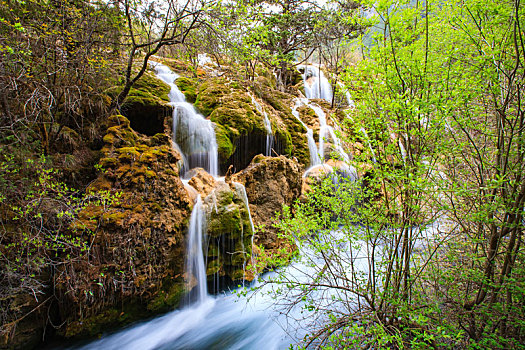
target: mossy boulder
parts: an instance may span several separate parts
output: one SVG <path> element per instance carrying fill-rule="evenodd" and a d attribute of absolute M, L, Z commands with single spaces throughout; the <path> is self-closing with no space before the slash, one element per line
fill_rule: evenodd
<path fill-rule="evenodd" d="M 168 105 L 171 87 L 156 77 L 152 71 L 147 71 L 133 86 L 130 90 L 120 109 L 121 112 L 130 122 L 132 129 L 145 135 L 152 136 L 158 133 L 164 132 L 165 119 L 171 115 L 172 108 Z M 115 89 L 114 94 L 119 94 L 121 87 Z"/>
<path fill-rule="evenodd" d="M 132 129 L 129 120 L 120 114 L 108 118 L 108 127 L 99 164 L 100 174 L 87 190 L 93 194 L 93 201 L 79 212 L 77 220 L 69 228 L 79 237 L 88 237 L 95 259 L 77 262 L 74 268 L 75 282 L 69 278 L 71 270 L 58 271 L 56 283 L 57 287 L 55 292 L 60 301 L 60 316 L 65 325 L 58 333 L 67 337 L 99 334 L 108 327 L 117 326 L 176 306 L 184 293 L 182 274 L 184 265 L 184 237 L 192 205 L 178 173 L 177 162 L 182 158 L 171 146 L 171 138 L 159 133 L 151 137 L 139 135 Z M 128 307 L 140 298 L 141 302 L 135 304 L 137 313 L 128 312 Z M 101 191 L 108 193 L 99 198 Z M 97 303 L 92 302 L 95 294 Z"/>
<path fill-rule="evenodd" d="M 199 85 L 198 92 L 195 103 L 195 107 L 206 117 L 210 116 L 214 109 L 220 106 L 222 97 L 232 92 L 225 79 L 218 78 L 214 78 L 203 82 Z"/>
<path fill-rule="evenodd" d="M 258 137 L 262 139 L 266 137 L 266 130 L 264 124 L 264 117 L 253 103 L 249 93 L 241 84 L 220 78 L 211 78 L 202 82 L 198 87 L 195 106 L 202 114 L 214 122 L 219 156 L 222 170 L 225 171 L 232 162 L 234 154 L 236 158 L 249 157 L 247 164 L 254 155 L 264 151 L 264 143 L 261 147 L 260 142 L 242 143 L 242 139 Z M 245 150 L 245 145 L 250 146 Z"/>
<path fill-rule="evenodd" d="M 207 273 L 210 278 L 214 275 L 222 276 L 228 278 L 233 281 L 240 279 L 247 278 L 246 276 L 235 274 L 234 271 L 243 270 L 249 262 L 251 258 L 252 250 L 251 241 L 254 233 L 250 219 L 249 209 L 241 196 L 241 194 L 235 184 L 228 184 L 224 182 L 218 182 L 214 190 L 205 197 L 204 202 L 207 215 L 207 233 L 209 240 L 207 266 Z"/>
<path fill-rule="evenodd" d="M 179 77 L 179 78 L 175 80 L 175 83 L 179 89 L 185 96 L 186 100 L 191 103 L 195 103 L 197 96 L 197 82 L 194 80 L 190 78 L 184 77 Z"/>
<path fill-rule="evenodd" d="M 300 197 L 302 188 L 304 167 L 298 162 L 283 156 L 275 157 L 266 157 L 261 155 L 254 158 L 249 166 L 242 171 L 233 175 L 232 180 L 244 184 L 252 215 L 254 224 L 258 227 L 264 227 L 254 236 L 255 244 L 263 247 L 267 255 L 279 255 L 282 249 L 289 252 L 292 248 L 287 241 L 283 240 L 278 237 L 278 230 L 274 225 L 273 219 L 277 213 L 281 212 L 283 205 L 291 205 Z"/>

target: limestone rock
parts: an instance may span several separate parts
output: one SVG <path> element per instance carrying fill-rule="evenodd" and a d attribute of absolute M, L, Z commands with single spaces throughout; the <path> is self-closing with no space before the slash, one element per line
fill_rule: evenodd
<path fill-rule="evenodd" d="M 252 242 L 253 230 L 249 212 L 238 184 L 228 184 L 223 181 L 217 181 L 216 185 L 203 201 L 208 220 L 207 227 L 208 244 L 207 273 L 210 278 L 214 275 L 228 278 L 232 281 L 251 278 L 245 275 L 246 267 L 251 261 L 252 251 Z"/>
<path fill-rule="evenodd" d="M 59 267 L 62 271 L 56 273 L 56 294 L 60 304 L 60 317 L 66 323 L 61 333 L 66 336 L 93 335 L 103 330 L 106 324 L 115 325 L 125 319 L 132 320 L 134 316 L 124 311 L 112 312 L 123 305 L 129 305 L 140 299 L 142 307 L 142 318 L 146 309 L 152 312 L 167 310 L 177 305 L 184 290 L 184 283 L 181 277 L 184 265 L 184 234 L 191 211 L 192 201 L 179 177 L 177 162 L 182 158 L 171 146 L 171 139 L 163 135 L 148 137 L 141 136 L 131 129 L 130 122 L 124 116 L 113 116 L 107 121 L 110 126 L 104 139 L 103 155 L 99 163 L 102 170 L 97 179 L 87 188 L 97 197 L 102 189 L 110 193 L 109 198 L 92 202 L 78 214 L 79 219 L 71 224 L 71 231 L 80 237 L 87 236 L 92 244 L 89 256 L 85 260 Z"/>
<path fill-rule="evenodd" d="M 188 176 L 192 176 L 188 183 L 195 190 L 204 198 L 210 194 L 214 189 L 218 185 L 214 177 L 208 173 L 202 168 L 195 168 L 190 171 Z"/>
<path fill-rule="evenodd" d="M 264 229 L 256 234 L 255 239 L 255 243 L 261 245 L 268 251 L 275 251 L 280 248 L 283 242 L 279 240 L 276 233 L 276 229 L 272 225 L 275 214 L 281 211 L 284 204 L 290 205 L 301 195 L 303 167 L 295 161 L 283 156 L 275 157 L 267 157 L 260 155 L 255 157 L 247 168 L 233 176 L 233 180 L 244 184 L 249 202 L 254 223 L 256 226 L 263 225 Z"/>

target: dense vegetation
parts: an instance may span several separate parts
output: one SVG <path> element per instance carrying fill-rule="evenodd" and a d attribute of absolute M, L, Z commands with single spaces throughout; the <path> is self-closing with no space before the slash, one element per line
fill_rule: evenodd
<path fill-rule="evenodd" d="M 357 184 L 334 185 L 329 181 L 310 195 L 307 203 L 297 206 L 294 213 L 287 212 L 281 224 L 284 231 L 309 248 L 303 256 L 310 283 L 284 276 L 276 281 L 290 287 L 277 296 L 287 307 L 303 299 L 312 315 L 328 321 L 306 340 L 313 344 L 320 342 L 330 348 L 339 348 L 343 343 L 350 348 L 522 348 L 524 341 L 524 267 L 523 238 L 525 193 L 524 170 L 524 39 L 525 8 L 519 1 L 507 2 L 426 2 L 411 7 L 382 1 L 371 4 L 385 23 L 383 33 L 376 33 L 373 46 L 366 54 L 367 58 L 346 71 L 345 80 L 358 104 L 345 120 L 347 134 L 360 135 L 366 130 L 372 146 L 367 154 L 355 155 L 358 164 L 361 157 L 367 159 L 365 177 Z"/>
<path fill-rule="evenodd" d="M 303 344 L 335 348 L 521 348 L 525 342 L 525 264 L 523 233 L 525 222 L 525 7 L 520 0 L 404 1 L 267 1 L 162 1 L 0 0 L 0 336 L 8 347 L 21 323 L 42 312 L 45 326 L 59 328 L 71 315 L 56 315 L 69 305 L 81 305 L 79 314 L 103 310 L 106 302 L 117 302 L 117 293 L 148 292 L 146 285 L 136 283 L 134 259 L 152 258 L 159 265 L 164 260 L 147 250 L 138 254 L 133 246 L 122 248 L 110 273 L 119 278 L 113 287 L 96 264 L 116 244 L 102 234 L 118 223 L 123 210 L 153 213 L 159 205 L 152 199 L 139 209 L 126 207 L 126 201 L 137 189 L 161 191 L 142 182 L 119 190 L 93 180 L 113 169 L 115 154 L 125 149 L 149 155 L 151 167 L 157 160 L 172 157 L 169 150 L 160 148 L 164 139 L 144 140 L 132 135 L 127 121 L 115 116 L 143 103 L 159 104 L 167 98 L 166 87 L 152 81 L 147 64 L 153 59 L 167 59 L 175 70 L 191 72 L 185 92 L 190 97 L 203 74 L 198 62 L 204 53 L 229 81 L 258 92 L 283 114 L 289 109 L 280 93 L 298 93 L 302 84 L 297 66 L 308 61 L 322 64 L 335 92 L 331 107 L 336 107 L 346 148 L 355 150 L 352 162 L 362 176 L 354 183 L 329 179 L 315 187 L 303 202 L 285 210 L 279 224 L 283 236 L 301 249 L 290 257 L 303 262 L 309 283 L 283 274 L 270 282 L 278 285 L 274 297 L 287 311 L 299 304 L 309 316 L 326 322 L 311 326 Z M 350 92 L 356 108 L 337 109 L 341 91 Z M 99 211 L 86 219 L 87 210 L 94 207 Z M 103 137 L 111 128 L 115 139 Z M 293 140 L 286 146 L 290 156 Z"/>

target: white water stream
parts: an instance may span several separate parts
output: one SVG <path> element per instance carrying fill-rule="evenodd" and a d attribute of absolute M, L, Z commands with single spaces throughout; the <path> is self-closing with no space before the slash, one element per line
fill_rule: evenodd
<path fill-rule="evenodd" d="M 322 163 L 320 158 L 318 149 L 313 136 L 313 130 L 306 125 L 300 118 L 300 115 L 298 109 L 300 107 L 308 104 L 308 99 L 303 99 L 297 98 L 295 102 L 294 106 L 292 110 L 292 113 L 296 119 L 300 122 L 307 131 L 307 138 L 309 150 L 310 158 L 310 166 L 318 165 Z"/>
<path fill-rule="evenodd" d="M 306 98 L 296 98 L 292 112 L 296 119 L 300 121 L 307 131 L 307 137 L 310 156 L 310 168 L 306 170 L 305 176 L 320 167 L 327 171 L 332 172 L 332 167 L 323 164 L 326 156 L 326 145 L 327 141 L 331 141 L 332 151 L 337 154 L 337 159 L 342 161 L 341 170 L 344 177 L 354 180 L 358 178 L 355 168 L 349 164 L 351 159 L 344 149 L 340 140 L 332 126 L 328 125 L 326 114 L 320 106 L 310 101 L 312 99 L 324 99 L 331 101 L 333 94 L 329 83 L 321 69 L 314 66 L 305 65 L 307 66 L 301 66 L 304 70 L 303 78 Z M 297 109 L 302 106 L 306 106 L 312 109 L 318 118 L 320 127 L 318 145 L 313 138 L 313 132 L 301 119 Z M 351 99 L 347 91 L 347 97 L 350 105 Z"/>
<path fill-rule="evenodd" d="M 263 113 L 264 120 L 264 124 L 267 134 L 266 139 L 265 156 L 271 156 L 271 153 L 274 142 L 274 138 L 272 129 L 271 122 L 269 119 L 267 112 L 263 109 L 260 103 L 255 99 L 253 95 L 250 95 L 252 102 L 256 107 L 257 111 L 259 111 L 262 115 Z"/>
<path fill-rule="evenodd" d="M 349 314 L 357 309 L 364 301 L 357 296 L 344 292 L 344 288 L 332 288 L 328 287 L 331 282 L 339 286 L 338 281 L 331 281 L 329 276 L 325 274 L 327 287 L 323 287 L 303 301 L 286 304 L 294 299 L 288 299 L 287 293 L 271 294 L 286 286 L 269 284 L 262 286 L 261 281 L 254 284 L 263 288 L 255 294 L 249 290 L 245 296 L 239 297 L 229 292 L 213 296 L 205 295 L 201 301 L 183 309 L 174 311 L 151 320 L 138 323 L 120 331 L 105 336 L 87 345 L 72 347 L 86 350 L 105 349 L 111 350 L 132 349 L 244 349 L 263 350 L 288 349 L 289 345 L 300 341 L 307 332 L 309 327 L 318 327 L 328 320 L 311 311 L 307 311 L 302 308 L 312 299 L 322 310 L 333 310 L 333 314 Z M 370 267 L 368 258 L 373 253 L 368 245 L 358 241 L 350 243 L 345 233 L 341 231 L 333 231 L 322 236 L 310 238 L 317 241 L 316 246 L 329 247 L 338 258 L 342 283 L 356 282 L 353 274 L 366 281 Z M 282 273 L 288 281 L 295 283 L 308 283 L 323 270 L 325 262 L 317 249 L 312 249 L 308 242 L 299 243 L 300 260 L 283 269 Z M 277 273 L 269 273 L 262 277 L 267 281 L 277 278 Z M 284 314 L 277 304 L 287 305 L 288 311 Z M 376 249 L 376 259 L 380 259 L 381 251 Z M 324 279 L 316 281 L 322 283 Z"/>
<path fill-rule="evenodd" d="M 209 173 L 214 176 L 218 176 L 218 149 L 216 141 L 215 132 L 212 123 L 197 112 L 192 104 L 186 102 L 184 94 L 176 87 L 175 80 L 180 77 L 171 71 L 167 66 L 159 63 L 153 63 L 158 77 L 172 88 L 169 94 L 170 102 L 174 107 L 173 116 L 173 138 L 178 149 L 184 158 L 181 174 L 185 174 L 189 170 L 196 167 L 202 167 Z"/>
<path fill-rule="evenodd" d="M 308 99 L 324 99 L 331 102 L 333 96 L 331 86 L 329 82 L 326 78 L 322 70 L 318 67 L 309 65 L 301 66 L 300 67 L 304 68 L 304 72 L 303 77 L 304 81 L 305 95 Z"/>
<path fill-rule="evenodd" d="M 192 295 L 189 296 L 190 303 L 195 303 L 200 304 L 206 301 L 207 295 L 207 279 L 203 253 L 203 239 L 205 227 L 205 218 L 201 196 L 198 195 L 190 217 L 190 222 L 188 230 L 185 271 L 188 277 L 191 276 L 195 277 L 196 286 L 191 291 Z"/>
<path fill-rule="evenodd" d="M 302 317 L 302 303 L 295 304 L 291 311 L 292 319 L 271 307 L 276 302 L 269 294 L 248 292 L 246 296 L 239 298 L 231 293 L 227 293 L 211 296 L 207 294 L 206 275 L 202 244 L 206 226 L 202 200 L 198 194 L 190 219 L 187 243 L 186 274 L 195 278 L 195 285 L 192 292 L 192 304 L 151 320 L 138 323 L 79 348 L 86 349 L 258 349 L 285 349 L 302 338 L 306 332 L 296 321 Z M 198 166 L 203 167 L 220 181 L 224 181 L 217 177 L 218 167 L 216 142 L 212 124 L 196 112 L 192 105 L 185 102 L 184 97 L 173 82 L 178 77 L 165 66 L 157 64 L 155 68 L 159 77 L 171 86 L 170 99 L 175 107 L 173 131 L 176 144 L 185 156 L 185 170 Z M 300 247 L 305 259 L 287 267 L 284 271 L 293 279 L 307 281 L 312 271 L 311 259 L 317 259 L 315 253 L 308 250 L 308 247 Z M 300 120 L 297 108 L 303 104 L 312 106 L 320 120 L 322 130 L 327 130 L 319 133 L 328 135 L 337 145 L 336 136 L 332 129 L 326 125 L 326 117 L 320 108 L 303 99 L 299 101 L 294 109 L 294 116 Z M 313 165 L 321 165 L 321 158 L 313 137 L 313 132 L 301 121 L 307 130 L 308 141 Z M 242 184 L 234 183 L 237 194 L 241 197 L 249 212 L 249 206 L 245 188 Z M 271 290 L 273 286 L 263 286 L 263 292 Z M 271 123 L 266 130 L 271 134 Z M 253 230 L 253 224 L 250 213 L 250 223 Z M 265 278 L 271 278 L 273 274 L 267 274 Z"/>

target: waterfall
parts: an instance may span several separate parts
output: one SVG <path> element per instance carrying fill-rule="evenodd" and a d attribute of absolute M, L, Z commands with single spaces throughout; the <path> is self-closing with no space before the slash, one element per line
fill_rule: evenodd
<path fill-rule="evenodd" d="M 250 226 L 252 230 L 251 244 L 252 246 L 250 250 L 251 251 L 251 255 L 250 260 L 253 266 L 254 264 L 255 266 L 255 262 L 253 258 L 253 249 L 254 243 L 255 229 L 252 218 L 247 195 L 245 187 L 243 184 L 236 182 L 232 182 L 236 190 L 237 195 L 242 199 L 244 204 L 245 204 L 247 210 L 250 223 Z M 242 236 L 241 240 L 243 248 L 244 252 L 245 251 L 244 242 Z M 246 267 L 244 264 L 243 268 L 245 274 L 245 269 Z M 244 280 L 243 283 L 244 285 Z"/>
<path fill-rule="evenodd" d="M 360 129 L 360 130 L 364 135 L 368 144 L 370 150 L 372 154 L 372 158 L 374 163 L 378 162 L 377 161 L 375 154 L 375 153 L 372 146 L 368 135 L 366 131 L 362 126 Z"/>
<path fill-rule="evenodd" d="M 206 300 L 207 294 L 206 270 L 205 269 L 202 239 L 205 232 L 204 226 L 205 225 L 203 205 L 200 194 L 198 195 L 191 214 L 187 238 L 187 245 L 185 273 L 186 273 L 188 280 L 195 276 L 196 280 L 196 288 L 192 291 L 191 302 L 202 303 Z"/>
<path fill-rule="evenodd" d="M 267 112 L 263 110 L 263 109 L 259 102 L 256 101 L 253 95 L 250 95 L 252 102 L 260 113 L 263 114 L 264 120 L 264 124 L 267 134 L 266 139 L 265 156 L 271 156 L 271 152 L 274 142 L 274 138 L 271 125 Z"/>
<path fill-rule="evenodd" d="M 322 109 L 318 105 L 311 103 L 307 101 L 306 105 L 314 111 L 319 120 L 320 125 L 319 138 L 319 146 L 318 153 L 321 159 L 320 163 L 324 159 L 325 151 L 325 140 L 331 139 L 336 152 L 341 160 L 347 163 L 350 161 L 349 157 L 343 148 L 340 140 L 337 136 L 332 126 L 328 125 L 326 115 Z M 316 163 L 311 165 L 317 165 Z"/>
<path fill-rule="evenodd" d="M 218 176 L 218 149 L 216 141 L 215 132 L 211 121 L 206 119 L 196 111 L 192 104 L 186 102 L 184 94 L 178 88 L 174 82 L 179 76 L 171 71 L 167 66 L 159 63 L 154 63 L 157 77 L 163 81 L 171 87 L 169 95 L 170 101 L 174 108 L 173 115 L 173 140 L 183 156 L 184 161 L 181 173 L 184 174 L 189 170 L 196 167 L 202 167 L 209 173 L 214 176 Z"/>
<path fill-rule="evenodd" d="M 249 219 L 252 232 L 255 232 L 255 230 L 251 214 L 247 195 L 245 187 L 243 184 L 234 181 L 232 182 L 236 190 L 237 195 L 242 199 L 245 205 L 248 212 Z"/>
<path fill-rule="evenodd" d="M 342 82 L 338 82 L 338 86 L 343 90 L 344 90 L 344 93 L 348 107 L 353 108 L 355 108 L 355 103 L 353 100 L 349 91 Z"/>
<path fill-rule="evenodd" d="M 329 82 L 326 78 L 322 70 L 318 67 L 306 65 L 304 66 L 304 75 L 303 73 L 304 80 L 305 96 L 309 99 L 324 99 L 331 102 L 333 97 L 332 92 L 331 86 Z"/>
<path fill-rule="evenodd" d="M 404 163 L 406 163 L 406 161 L 407 153 L 405 148 L 402 142 L 401 135 L 398 141 L 398 142 L 398 143 L 402 158 Z"/>
<path fill-rule="evenodd" d="M 292 110 L 292 114 L 303 126 L 307 131 L 307 138 L 309 150 L 310 158 L 310 166 L 313 166 L 321 164 L 321 160 L 319 156 L 318 150 L 313 135 L 313 130 L 308 127 L 300 118 L 299 113 L 297 109 L 302 106 L 308 103 L 308 99 L 296 99 L 295 102 L 294 107 Z"/>
<path fill-rule="evenodd" d="M 353 180 L 357 179 L 357 173 L 354 167 L 350 165 L 350 157 L 345 151 L 340 140 L 332 126 L 328 125 L 326 115 L 321 107 L 309 101 L 310 99 L 319 98 L 331 101 L 333 96 L 330 84 L 321 70 L 314 66 L 305 65 L 301 67 L 305 70 L 303 75 L 306 99 L 296 99 L 295 104 L 292 110 L 292 114 L 296 117 L 307 130 L 308 143 L 310 154 L 310 169 L 314 169 L 324 162 L 325 154 L 325 145 L 327 140 L 331 140 L 333 150 L 338 156 L 338 160 L 342 161 L 343 165 L 339 166 L 339 171 L 342 172 L 342 176 Z M 313 138 L 313 131 L 305 125 L 300 118 L 297 109 L 302 105 L 307 106 L 313 110 L 318 118 L 320 126 L 319 134 L 318 147 Z M 355 106 L 348 91 L 345 94 L 349 106 Z"/>

